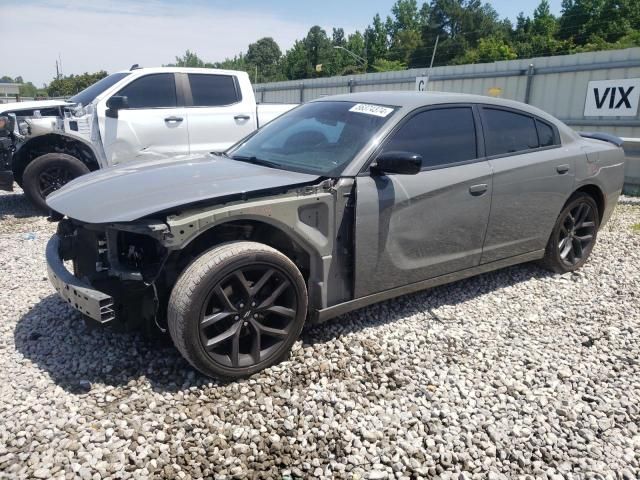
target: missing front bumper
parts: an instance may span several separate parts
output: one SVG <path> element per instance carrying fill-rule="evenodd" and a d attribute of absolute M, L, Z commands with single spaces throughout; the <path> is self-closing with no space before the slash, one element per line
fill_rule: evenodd
<path fill-rule="evenodd" d="M 60 252 L 60 238 L 57 234 L 52 236 L 47 245 L 46 252 L 47 267 L 49 280 L 61 297 L 70 305 L 83 314 L 103 324 L 115 320 L 114 303 L 112 297 L 91 287 L 91 286 L 72 275 L 65 267 Z"/>

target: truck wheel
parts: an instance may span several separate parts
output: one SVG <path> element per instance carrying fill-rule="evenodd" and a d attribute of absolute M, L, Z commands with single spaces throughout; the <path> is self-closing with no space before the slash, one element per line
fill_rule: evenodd
<path fill-rule="evenodd" d="M 303 277 L 291 260 L 277 250 L 263 244 L 243 241 L 223 244 L 204 253 L 190 264 L 178 279 L 171 293 L 168 306 L 168 328 L 175 346 L 190 364 L 207 376 L 231 379 L 249 376 L 284 359 L 302 330 L 307 315 L 307 291 Z"/>
<path fill-rule="evenodd" d="M 24 192 L 33 203 L 40 209 L 46 211 L 48 210 L 45 200 L 47 196 L 73 179 L 90 172 L 89 168 L 80 160 L 70 155 L 61 153 L 49 153 L 36 158 L 28 164 L 24 171 L 22 180 Z"/>
<path fill-rule="evenodd" d="M 599 219 L 598 206 L 590 195 L 580 192 L 571 197 L 559 215 L 545 250 L 545 256 L 540 262 L 542 267 L 554 272 L 562 274 L 576 270 L 585 264 L 595 244 L 599 227 Z"/>

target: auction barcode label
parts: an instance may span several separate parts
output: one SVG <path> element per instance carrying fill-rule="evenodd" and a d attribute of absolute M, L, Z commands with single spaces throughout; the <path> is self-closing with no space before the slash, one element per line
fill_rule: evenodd
<path fill-rule="evenodd" d="M 393 108 L 370 104 L 355 104 L 349 111 L 351 112 L 360 113 L 382 117 L 386 117 L 393 112 Z"/>

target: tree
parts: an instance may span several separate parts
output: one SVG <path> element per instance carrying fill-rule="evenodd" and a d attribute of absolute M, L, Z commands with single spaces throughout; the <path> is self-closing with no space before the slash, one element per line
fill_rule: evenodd
<path fill-rule="evenodd" d="M 382 22 L 380 15 L 376 14 L 373 20 L 373 24 L 368 27 L 365 31 L 364 36 L 366 52 L 366 57 L 368 65 L 372 65 L 379 59 L 384 59 L 387 53 L 387 32 L 385 26 Z"/>
<path fill-rule="evenodd" d="M 376 72 L 382 72 L 403 70 L 407 68 L 406 64 L 400 61 L 383 59 L 378 59 L 372 66 L 372 70 Z"/>
<path fill-rule="evenodd" d="M 246 56 L 242 53 L 231 58 L 227 58 L 221 62 L 209 63 L 205 63 L 205 68 L 213 68 L 229 70 L 233 70 L 244 71 L 251 75 L 255 75 L 255 68 L 246 60 Z"/>
<path fill-rule="evenodd" d="M 175 63 L 167 66 L 186 67 L 190 67 L 201 68 L 205 67 L 205 62 L 198 57 L 195 53 L 190 51 L 191 50 L 186 50 L 185 54 L 181 57 L 175 57 Z"/>
<path fill-rule="evenodd" d="M 540 0 L 531 17 L 520 11 L 514 26 L 508 19 L 500 19 L 495 9 L 482 0 L 395 0 L 385 21 L 377 13 L 363 33 L 357 31 L 346 36 L 344 29 L 333 27 L 330 36 L 320 26 L 314 26 L 283 55 L 273 39 L 263 38 L 250 45 L 248 51 L 216 63 L 205 63 L 194 53 L 187 51 L 184 56 L 176 58 L 177 65 L 214 67 L 247 71 L 254 77 L 257 64 L 261 81 L 310 78 L 327 75 L 339 75 L 429 66 L 436 38 L 438 45 L 434 62 L 435 66 L 475 62 L 485 62 L 615 48 L 624 48 L 640 45 L 640 0 L 562 0 L 562 14 L 556 18 L 551 12 L 548 0 Z"/>
<path fill-rule="evenodd" d="M 607 43 L 614 43 L 622 38 L 640 30 L 640 3 L 636 0 L 562 0 L 562 14 L 559 20 L 559 30 L 558 35 L 560 39 L 569 40 L 580 47 L 588 44 L 603 45 Z"/>
<path fill-rule="evenodd" d="M 311 68 L 304 42 L 299 40 L 294 43 L 292 48 L 286 52 L 283 62 L 285 77 L 291 80 L 308 78 L 311 74 Z"/>
<path fill-rule="evenodd" d="M 395 60 L 405 64 L 408 63 L 414 51 L 422 45 L 422 40 L 420 31 L 424 20 L 425 9 L 418 9 L 417 0 L 397 0 L 392 9 L 393 18 L 387 17 L 386 26 L 390 45 L 387 57 L 391 60 Z"/>
<path fill-rule="evenodd" d="M 246 57 L 246 61 L 250 64 L 256 66 L 258 70 L 258 82 L 267 82 L 276 80 L 280 78 L 279 66 L 282 55 L 280 48 L 273 38 L 269 37 L 265 37 L 249 45 Z"/>
<path fill-rule="evenodd" d="M 326 74 L 333 74 L 337 73 L 330 63 L 333 56 L 333 50 L 331 42 L 327 36 L 326 31 L 317 25 L 311 28 L 303 42 L 307 59 L 311 68 L 311 75 L 316 76 Z M 322 70 L 318 71 L 316 69 L 317 65 L 322 65 Z"/>
<path fill-rule="evenodd" d="M 485 63 L 506 60 L 511 60 L 517 58 L 518 56 L 514 49 L 510 46 L 501 38 L 494 36 L 480 39 L 480 40 L 477 48 L 469 50 L 464 56 L 459 59 L 459 63 Z"/>
<path fill-rule="evenodd" d="M 345 48 L 350 52 L 360 58 L 366 61 L 365 42 L 363 34 L 359 31 L 356 31 L 347 37 Z M 347 54 L 346 52 L 342 52 L 345 59 L 341 74 L 346 75 L 357 74 L 366 72 L 366 66 L 364 61 L 358 59 L 352 55 Z"/>
<path fill-rule="evenodd" d="M 48 95 L 53 97 L 60 96 L 72 96 L 101 79 L 107 76 L 107 72 L 102 70 L 94 73 L 86 73 L 79 75 L 71 75 L 53 79 L 47 88 Z"/>
<path fill-rule="evenodd" d="M 538 6 L 534 11 L 534 18 L 531 26 L 531 30 L 533 34 L 551 38 L 557 32 L 557 21 L 550 11 L 550 5 L 548 0 L 542 0 Z"/>

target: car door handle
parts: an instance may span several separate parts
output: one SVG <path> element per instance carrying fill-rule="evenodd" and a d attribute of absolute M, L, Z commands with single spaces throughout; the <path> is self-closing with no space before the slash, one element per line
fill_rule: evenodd
<path fill-rule="evenodd" d="M 238 115 L 234 116 L 234 119 L 237 120 L 249 120 L 251 117 L 248 115 L 244 115 L 244 114 L 242 115 Z"/>
<path fill-rule="evenodd" d="M 564 165 L 560 165 L 556 167 L 556 170 L 558 174 L 566 174 L 569 170 L 570 169 L 569 165 L 565 164 Z"/>
<path fill-rule="evenodd" d="M 171 116 L 164 119 L 164 121 L 168 123 L 174 123 L 172 122 L 178 123 L 183 121 L 183 117 Z"/>
<path fill-rule="evenodd" d="M 488 189 L 488 185 L 486 184 L 476 184 L 478 185 L 473 185 L 469 187 L 469 191 L 471 195 L 475 196 L 479 196 L 485 193 Z"/>

